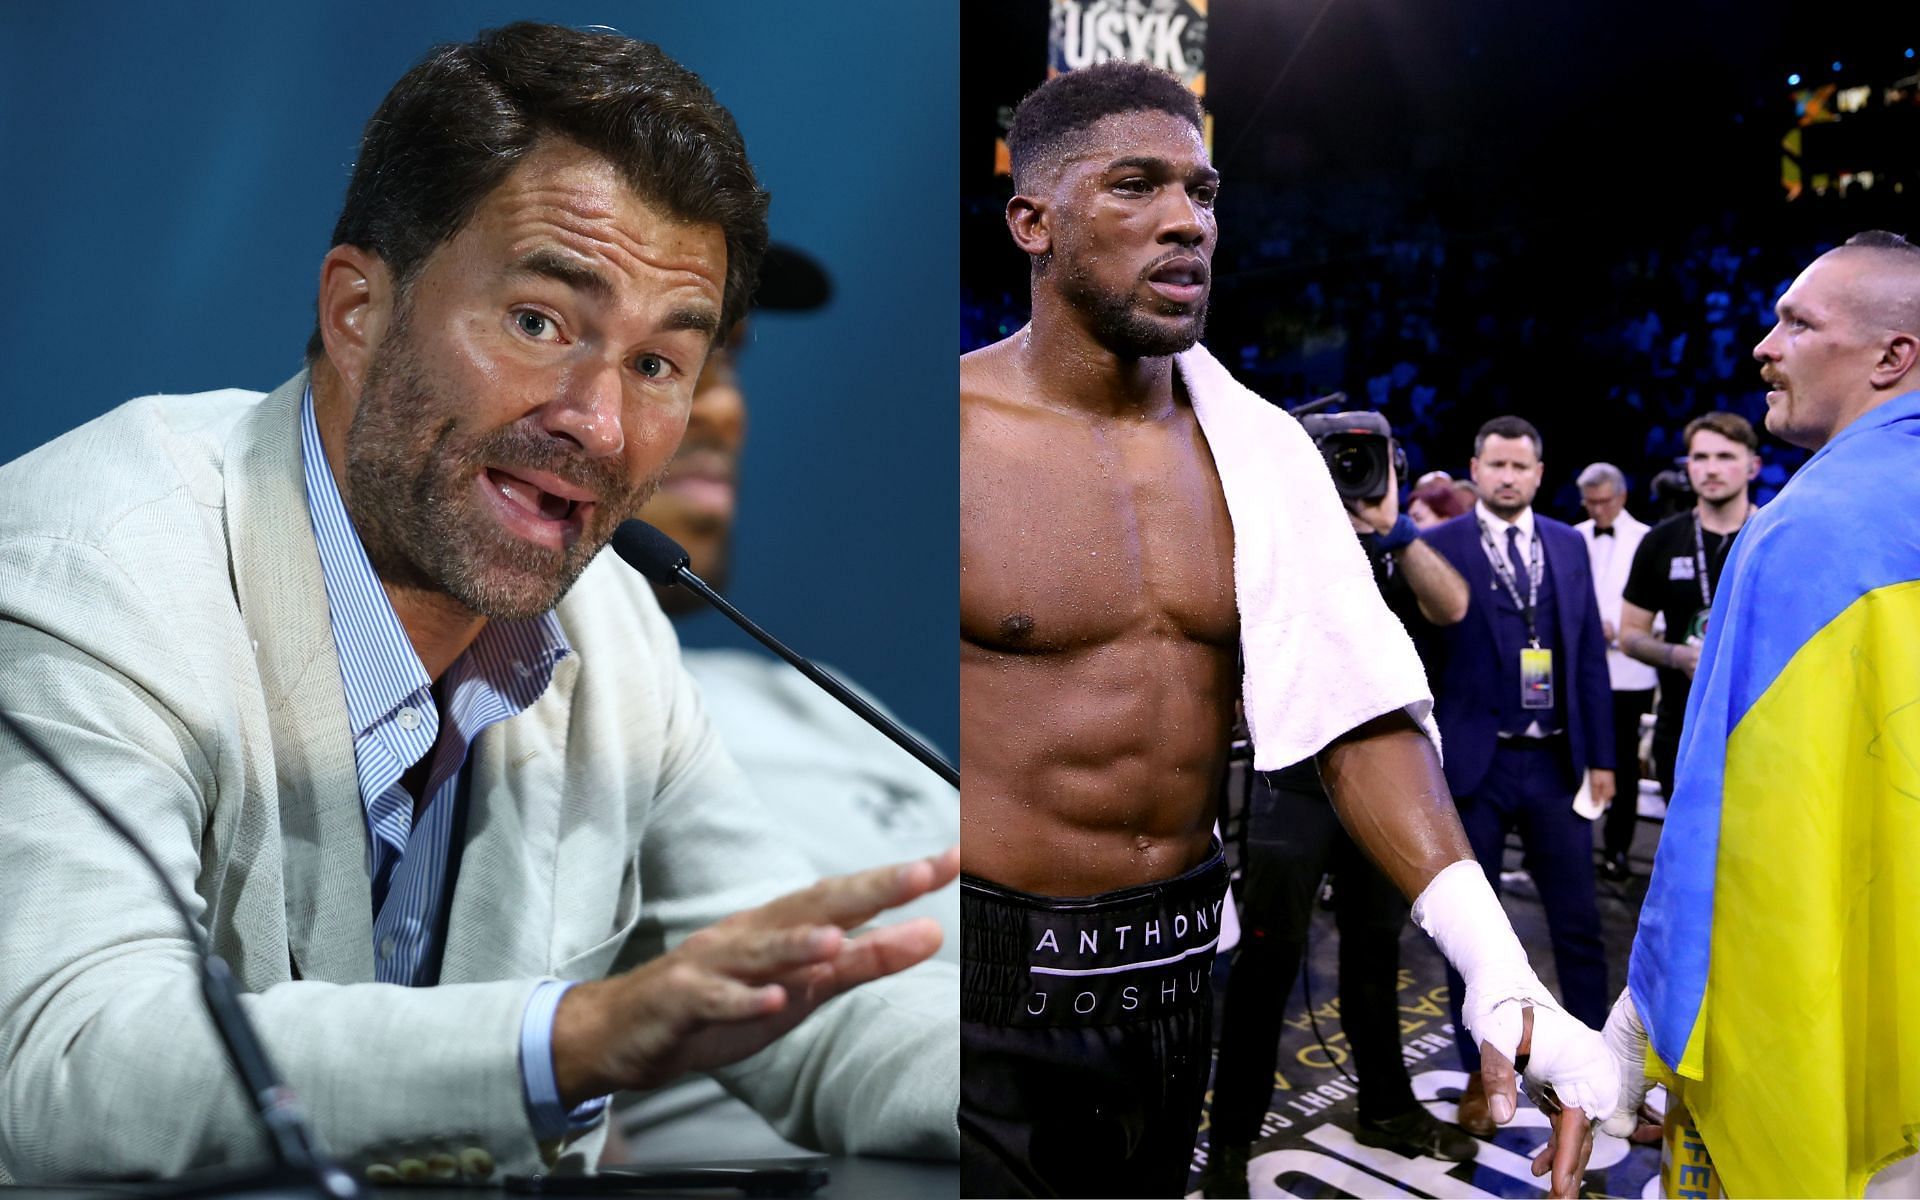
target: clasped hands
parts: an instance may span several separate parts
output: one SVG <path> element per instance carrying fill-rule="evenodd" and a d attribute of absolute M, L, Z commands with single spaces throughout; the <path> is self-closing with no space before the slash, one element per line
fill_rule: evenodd
<path fill-rule="evenodd" d="M 1644 1067 L 1647 1038 L 1628 991 L 1623 990 L 1599 1035 L 1555 1007 L 1527 1005 L 1521 1008 L 1521 1031 L 1515 1056 L 1508 1057 L 1489 1040 L 1482 1040 L 1482 1079 L 1495 1122 L 1504 1123 L 1512 1118 L 1517 1100 L 1515 1057 L 1523 1061 L 1528 1095 L 1550 1119 L 1549 1141 L 1531 1163 L 1534 1176 L 1551 1173 L 1550 1196 L 1575 1198 L 1592 1150 L 1595 1125 L 1613 1136 L 1647 1142 L 1658 1135 L 1658 1127 L 1641 1123 L 1641 1106 L 1650 1085 Z M 1551 1055 L 1533 1053 L 1536 1022 L 1552 1030 L 1540 1043 Z"/>
<path fill-rule="evenodd" d="M 943 937 L 937 921 L 922 918 L 849 934 L 882 913 L 946 885 L 959 875 L 958 847 L 934 857 L 827 879 L 699 930 L 670 951 L 620 976 L 579 984 L 566 992 L 555 1015 L 553 1037 L 555 1077 L 561 1099 L 569 1107 L 616 1090 L 658 1087 L 685 1073 L 716 1068 L 749 1057 L 789 1031 L 825 1002 L 857 986 L 913 966 L 934 954 Z"/>

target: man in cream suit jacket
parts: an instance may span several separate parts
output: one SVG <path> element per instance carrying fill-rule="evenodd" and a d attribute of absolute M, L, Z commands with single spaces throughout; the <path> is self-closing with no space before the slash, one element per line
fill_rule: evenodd
<path fill-rule="evenodd" d="M 1616 786 L 1614 800 L 1605 813 L 1603 875 L 1618 883 L 1629 875 L 1628 854 L 1636 827 L 1640 773 L 1640 728 L 1642 716 L 1651 710 L 1656 678 L 1653 668 L 1626 655 L 1619 645 L 1622 597 L 1634 556 L 1649 527 L 1626 510 L 1628 491 L 1624 474 L 1612 464 L 1596 461 L 1576 477 L 1589 519 L 1574 525 L 1587 547 L 1607 649 L 1607 664 L 1612 688 Z"/>
<path fill-rule="evenodd" d="M 834 1150 L 955 1156 L 958 1061 L 950 978 L 898 974 L 938 947 L 931 921 L 852 930 L 956 876 L 957 854 L 815 883 L 720 748 L 645 581 L 594 553 L 647 493 L 678 442 L 702 359 L 744 307 L 765 235 L 764 203 L 731 120 L 697 79 L 652 47 L 613 35 L 520 24 L 432 54 L 397 84 L 371 123 L 322 279 L 309 368 L 265 398 L 234 391 L 136 400 L 0 470 L 0 702 L 141 834 L 248 991 L 247 1010 L 333 1153 L 374 1180 L 528 1172 L 597 1153 L 599 1096 L 710 1068 L 790 1137 Z M 18 743 L 0 736 L 0 1182 L 164 1174 L 260 1158 L 264 1145 L 207 1020 L 179 919 L 139 859 Z"/>

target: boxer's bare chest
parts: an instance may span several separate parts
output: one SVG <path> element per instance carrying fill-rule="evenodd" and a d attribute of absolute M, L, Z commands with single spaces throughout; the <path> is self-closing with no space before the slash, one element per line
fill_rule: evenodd
<path fill-rule="evenodd" d="M 1046 654 L 1106 643 L 1143 633 L 1232 646 L 1237 628 L 1232 575 L 1232 529 L 1211 455 L 1189 406 L 1147 417 L 1092 418 L 979 394 L 962 407 L 961 598 L 963 637 L 977 646 L 1015 654 Z"/>

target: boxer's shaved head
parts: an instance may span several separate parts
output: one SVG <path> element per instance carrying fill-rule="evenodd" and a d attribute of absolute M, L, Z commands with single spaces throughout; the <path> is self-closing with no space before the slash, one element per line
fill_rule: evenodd
<path fill-rule="evenodd" d="M 1853 318 L 1870 327 L 1920 335 L 1920 246 L 1895 233 L 1877 230 L 1856 234 L 1831 254 L 1863 260 L 1871 269 L 1855 274 L 1845 300 Z"/>
<path fill-rule="evenodd" d="M 1008 140 L 1015 191 L 1028 193 L 1071 156 L 1079 137 L 1108 115 L 1162 110 L 1203 131 L 1204 117 L 1200 99 L 1173 75 L 1145 64 L 1113 60 L 1055 76 L 1028 95 L 1016 109 Z"/>

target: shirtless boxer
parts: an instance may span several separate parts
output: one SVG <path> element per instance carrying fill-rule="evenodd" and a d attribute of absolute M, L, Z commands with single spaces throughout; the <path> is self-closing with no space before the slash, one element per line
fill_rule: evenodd
<path fill-rule="evenodd" d="M 1016 192 L 1006 211 L 1012 238 L 1032 259 L 1032 323 L 1013 337 L 962 358 L 961 699 L 963 863 L 962 1195 L 1182 1195 L 1208 1066 L 1211 955 L 1228 872 L 1210 829 L 1237 696 L 1243 618 L 1236 590 L 1236 525 L 1186 379 L 1218 364 L 1182 355 L 1203 333 L 1218 181 L 1202 142 L 1199 102 L 1172 77 L 1138 64 L 1108 63 L 1056 77 L 1022 102 L 1009 136 Z M 1409 664 L 1411 691 L 1292 754 L 1316 756 L 1333 801 L 1354 837 L 1416 904 L 1415 916 L 1468 978 L 1467 1025 L 1494 1046 L 1534 1051 L 1528 1077 L 1605 1117 L 1618 1079 L 1596 1034 L 1564 1015 L 1532 973 L 1460 830 L 1432 744 L 1416 722 L 1429 706 L 1410 644 L 1378 598 L 1320 460 L 1298 427 L 1254 404 L 1266 421 L 1285 421 L 1288 444 L 1317 515 L 1341 541 L 1354 579 L 1309 580 L 1370 601 L 1336 617 Z M 1348 665 L 1332 663 L 1286 703 L 1304 725 L 1350 682 Z M 1487 1055 L 1487 1086 L 1502 1121 L 1512 1114 L 1515 1082 L 1507 1055 Z M 1253 723 L 1256 747 L 1301 743 L 1282 721 Z M 1574 1135 L 1554 1176 L 1555 1193 L 1572 1195 Z"/>

